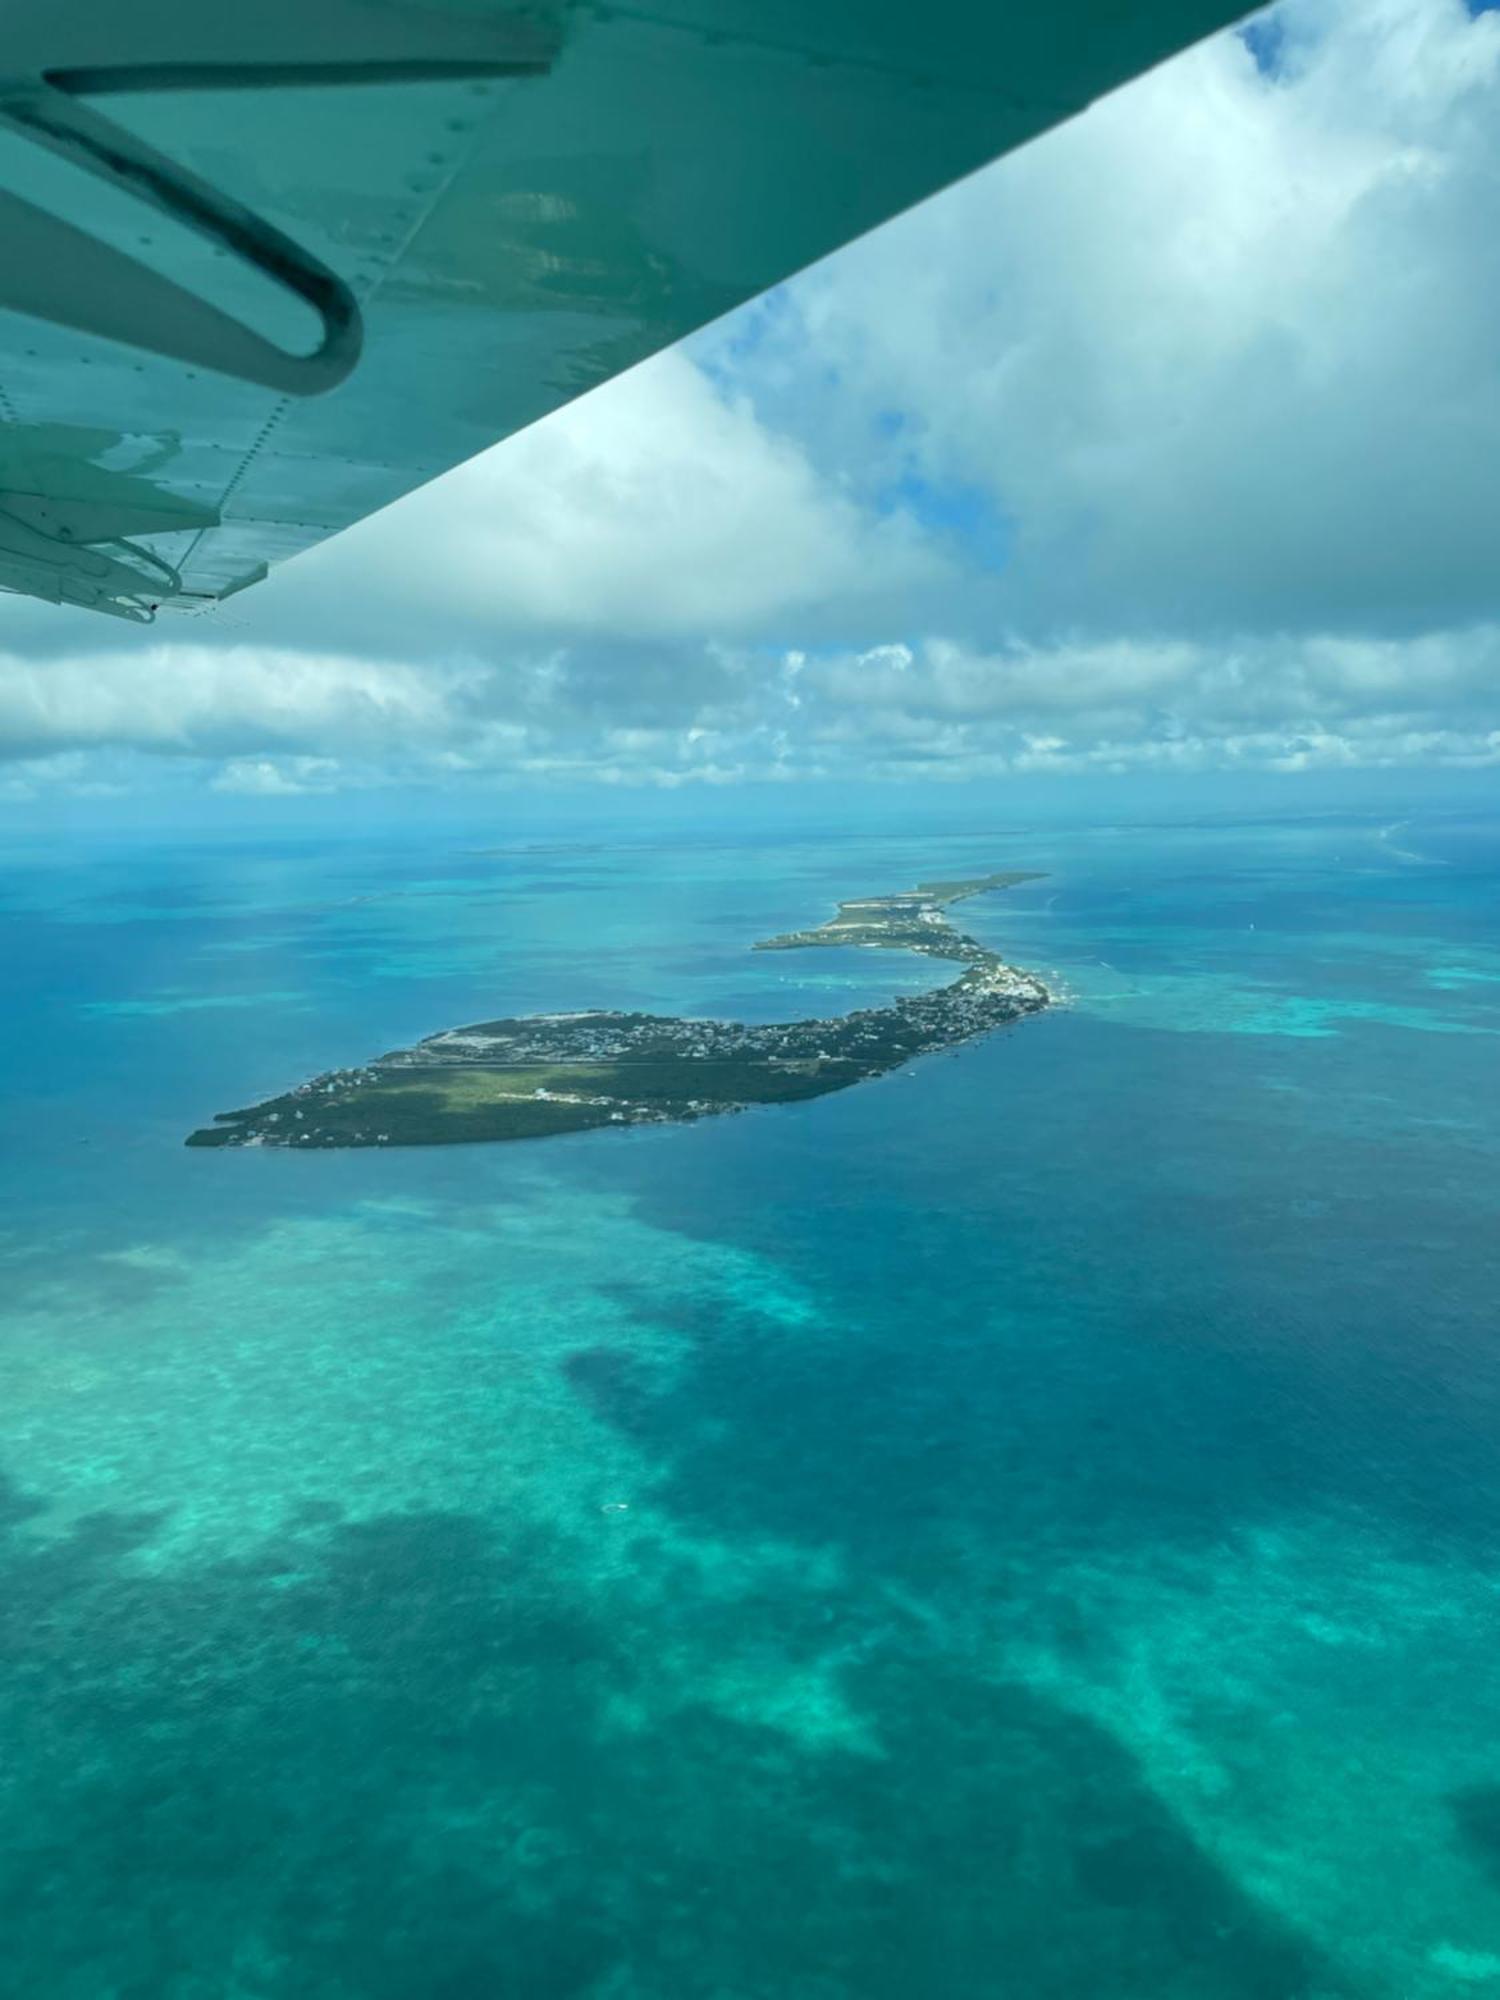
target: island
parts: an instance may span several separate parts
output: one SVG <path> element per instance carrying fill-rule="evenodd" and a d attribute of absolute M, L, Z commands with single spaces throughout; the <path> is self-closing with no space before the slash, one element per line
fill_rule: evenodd
<path fill-rule="evenodd" d="M 834 917 L 816 928 L 763 939 L 755 950 L 851 947 L 906 950 L 963 964 L 962 975 L 940 989 L 832 1018 L 760 1025 L 599 1010 L 497 1019 L 440 1032 L 358 1067 L 331 1071 L 247 1109 L 221 1113 L 184 1142 L 192 1147 L 350 1148 L 513 1140 L 599 1127 L 677 1122 L 827 1094 L 891 1071 L 918 1057 L 983 1036 L 1047 1006 L 1052 996 L 1036 975 L 1015 968 L 949 922 L 947 912 L 955 902 L 1039 877 L 1025 870 L 920 884 L 909 892 L 843 901 Z"/>

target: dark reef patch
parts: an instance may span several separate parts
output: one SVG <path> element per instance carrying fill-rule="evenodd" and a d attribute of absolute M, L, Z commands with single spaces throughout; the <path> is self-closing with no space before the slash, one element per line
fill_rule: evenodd
<path fill-rule="evenodd" d="M 1452 1795 L 1448 1802 L 1452 1812 L 1459 1844 L 1494 1886 L 1500 1889 L 1500 1782 L 1466 1788 Z"/>
<path fill-rule="evenodd" d="M 1170 1817 L 1115 1741 L 1027 1688 L 974 1681 L 908 1624 L 874 1620 L 858 1596 L 837 1593 L 777 1633 L 793 1657 L 839 1641 L 844 1696 L 868 1732 L 868 1749 L 820 1744 L 672 1696 L 659 1671 L 683 1627 L 724 1610 L 682 1586 L 659 1594 L 638 1587 L 659 1556 L 648 1544 L 610 1592 L 569 1593 L 567 1549 L 460 1514 L 402 1514 L 359 1523 L 302 1518 L 256 1560 L 152 1569 L 150 1518 L 98 1516 L 53 1542 L 32 1539 L 25 1498 L 0 1488 L 4 1700 L 13 1719 L 10 1781 L 40 1805 L 0 1884 L 9 1991 L 91 2000 L 103 1991 L 166 2000 L 240 1988 L 271 2000 L 314 1993 L 349 2000 L 570 2000 L 600 1989 L 670 2000 L 731 1992 L 751 2000 L 910 2000 L 913 1994 L 1139 1995 L 1141 2000 L 1287 2000 L 1337 1990 L 1308 1947 L 1252 1906 Z"/>

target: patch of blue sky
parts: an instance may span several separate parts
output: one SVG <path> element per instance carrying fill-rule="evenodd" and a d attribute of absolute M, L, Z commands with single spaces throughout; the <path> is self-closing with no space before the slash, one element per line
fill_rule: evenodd
<path fill-rule="evenodd" d="M 1015 538 L 1014 525 L 988 493 L 973 485 L 934 483 L 909 470 L 880 490 L 876 500 L 881 513 L 905 512 L 930 533 L 953 544 L 977 567 L 990 571 L 1002 570 L 1009 560 Z M 888 414 L 899 419 L 899 411 Z"/>
<path fill-rule="evenodd" d="M 1275 81 L 1283 75 L 1287 52 L 1287 35 L 1284 21 L 1279 11 L 1272 10 L 1259 14 L 1243 24 L 1237 33 L 1251 54 L 1261 75 Z"/>
<path fill-rule="evenodd" d="M 774 339 L 782 335 L 797 311 L 789 285 L 780 284 L 683 344 L 695 363 L 722 392 L 743 390 L 742 370 Z"/>

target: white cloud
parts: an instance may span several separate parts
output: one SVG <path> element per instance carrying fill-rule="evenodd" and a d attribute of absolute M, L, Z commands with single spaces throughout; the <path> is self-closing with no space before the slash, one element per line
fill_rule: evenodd
<path fill-rule="evenodd" d="M 1300 640 L 1062 642 L 1041 646 L 1020 642 L 984 655 L 947 639 L 808 661 L 794 669 L 808 747 L 835 745 L 855 759 L 861 744 L 886 768 L 963 776 L 981 771 L 1244 767 L 1270 769 L 1500 762 L 1500 735 L 1493 691 L 1500 680 L 1500 625 L 1401 641 L 1315 636 Z"/>
<path fill-rule="evenodd" d="M 244 646 L 225 648 L 179 641 L 55 661 L 0 656 L 0 757 L 29 758 L 60 750 L 105 746 L 204 756 L 287 747 L 377 752 L 446 736 L 451 728 L 454 697 L 464 684 L 464 671 Z"/>
<path fill-rule="evenodd" d="M 1317 635 L 1301 639 L 1008 641 L 985 652 L 944 636 L 854 650 L 683 649 L 616 675 L 565 649 L 505 666 L 420 667 L 239 649 L 228 655 L 122 654 L 44 666 L 0 662 L 0 756 L 10 759 L 9 797 L 98 783 L 85 754 L 94 746 L 190 761 L 217 791 L 278 797 L 406 781 L 435 785 L 492 781 L 679 784 L 863 776 L 949 778 L 1044 770 L 1369 767 L 1419 763 L 1470 765 L 1500 762 L 1494 687 L 1500 679 L 1500 623 L 1403 640 Z"/>
<path fill-rule="evenodd" d="M 977 484 L 1016 528 L 1015 570 L 997 601 L 1034 631 L 1088 622 L 1095 630 L 1423 629 L 1495 614 L 1500 606 L 1492 527 L 1500 502 L 1500 266 L 1489 252 L 1500 163 L 1500 14 L 1470 16 L 1460 0 L 1297 0 L 1276 15 L 1285 28 L 1283 73 L 1264 77 L 1238 35 L 1222 36 L 1149 75 L 1067 127 L 857 246 L 803 280 L 766 331 L 766 380 L 777 385 L 803 342 L 839 373 L 841 415 L 827 446 L 847 459 L 871 410 L 900 410 L 910 422 L 887 448 L 887 464 L 914 463 L 928 479 Z"/>
<path fill-rule="evenodd" d="M 211 790 L 251 796 L 278 797 L 328 792 L 341 789 L 342 772 L 337 760 L 315 757 L 296 757 L 284 760 L 238 758 L 227 762 L 211 779 Z"/>
<path fill-rule="evenodd" d="M 1018 641 L 982 654 L 945 638 L 830 657 L 797 667 L 799 697 L 861 712 L 898 712 L 931 720 L 1074 729 L 1110 718 L 1148 728 L 1189 720 L 1226 733 L 1243 726 L 1294 728 L 1315 722 L 1347 724 L 1362 718 L 1481 718 L 1493 712 L 1500 679 L 1500 626 L 1484 626 L 1401 641 L 1319 635 L 1298 639 L 1060 641 L 1042 645 Z"/>
<path fill-rule="evenodd" d="M 904 516 L 872 517 L 812 467 L 798 443 L 760 423 L 746 398 L 724 395 L 684 354 L 657 357 L 290 566 L 259 606 L 282 633 L 293 618 L 323 622 L 334 607 L 341 631 L 358 630 L 369 643 L 481 646 L 519 635 L 599 635 L 612 641 L 746 635 L 807 614 L 825 600 L 883 599 L 943 576 L 945 565 Z"/>

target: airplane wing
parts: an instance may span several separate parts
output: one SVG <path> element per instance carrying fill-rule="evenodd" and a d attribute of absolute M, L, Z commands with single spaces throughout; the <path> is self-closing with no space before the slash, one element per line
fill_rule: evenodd
<path fill-rule="evenodd" d="M 6 0 L 0 54 L 0 587 L 149 623 L 159 608 L 200 609 L 749 298 L 1236 16 L 1238 0 L 694 0 L 259 0 L 233 9 L 204 0 Z"/>

